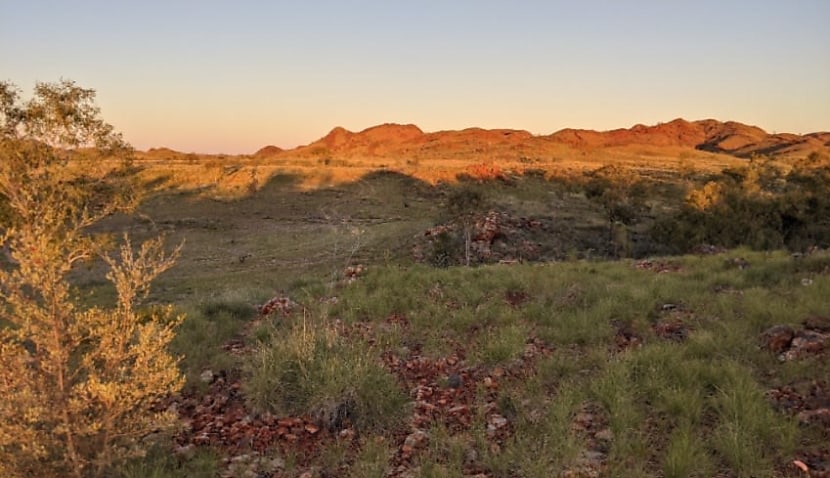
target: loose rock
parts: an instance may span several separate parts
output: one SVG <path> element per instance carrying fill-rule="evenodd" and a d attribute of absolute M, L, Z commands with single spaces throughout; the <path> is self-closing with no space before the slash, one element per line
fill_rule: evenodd
<path fill-rule="evenodd" d="M 762 347 L 774 353 L 779 354 L 790 348 L 792 341 L 795 336 L 795 332 L 792 327 L 785 325 L 777 325 L 768 329 L 761 334 L 760 339 Z"/>
<path fill-rule="evenodd" d="M 210 370 L 204 370 L 200 375 L 200 380 L 205 383 L 209 383 L 213 382 L 214 377 L 214 373 Z"/>
<path fill-rule="evenodd" d="M 803 321 L 804 328 L 813 331 L 826 333 L 830 333 L 830 317 L 826 316 L 811 316 Z"/>

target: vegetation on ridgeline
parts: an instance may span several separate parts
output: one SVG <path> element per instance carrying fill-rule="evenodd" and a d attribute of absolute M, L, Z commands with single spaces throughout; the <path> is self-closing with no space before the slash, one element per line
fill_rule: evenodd
<path fill-rule="evenodd" d="M 200 157 L 156 149 L 133 160 L 110 127 L 99 120 L 89 91 L 64 82 L 37 86 L 33 102 L 20 104 L 13 86 L 2 86 L 3 165 L 0 173 L 6 253 L 0 273 L 3 313 L 0 328 L 0 387 L 8 398 L 0 408 L 0 471 L 11 476 L 238 477 L 411 477 L 666 476 L 788 477 L 828 472 L 828 440 L 830 289 L 830 160 L 819 151 L 799 160 L 764 158 L 695 164 L 716 154 L 683 151 L 682 168 L 668 171 L 650 157 L 637 164 L 583 158 L 582 169 L 559 168 L 568 161 L 522 157 L 516 170 L 491 162 L 452 160 L 456 180 L 425 181 L 372 159 L 343 158 L 326 148 L 312 158 L 315 187 L 309 187 L 306 167 L 276 150 L 251 157 Z M 103 252 L 124 231 L 145 246 L 132 248 L 128 239 L 114 256 Z M 161 233 L 186 246 L 166 255 L 157 238 Z M 430 159 L 412 156 L 405 167 L 430 169 Z"/>

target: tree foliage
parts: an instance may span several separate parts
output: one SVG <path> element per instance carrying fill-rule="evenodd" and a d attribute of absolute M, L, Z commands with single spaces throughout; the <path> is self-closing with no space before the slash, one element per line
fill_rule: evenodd
<path fill-rule="evenodd" d="M 628 227 L 636 222 L 645 205 L 645 188 L 643 183 L 633 171 L 613 165 L 606 165 L 587 174 L 584 189 L 586 197 L 601 205 L 604 211 L 608 226 L 608 241 L 612 246 L 618 256 L 627 249 L 628 237 Z"/>
<path fill-rule="evenodd" d="M 691 188 L 684 203 L 674 215 L 657 223 L 653 233 L 659 241 L 683 251 L 702 244 L 712 244 L 726 247 L 747 246 L 757 249 L 772 249 L 785 247 L 795 250 L 804 250 L 813 246 L 830 247 L 830 177 L 830 162 L 820 154 L 815 153 L 788 168 L 762 157 L 754 158 L 745 166 L 725 170 L 705 183 Z"/>
<path fill-rule="evenodd" d="M 0 191 L 8 215 L 3 219 L 2 242 L 8 252 L 0 272 L 0 393 L 4 398 L 0 403 L 0 476 L 103 476 L 117 460 L 142 454 L 141 437 L 170 425 L 172 418 L 168 413 L 152 411 L 158 399 L 178 389 L 182 383 L 176 359 L 166 351 L 181 318 L 174 315 L 169 307 L 143 313 L 136 306 L 147 294 L 150 281 L 172 265 L 179 251 L 165 252 L 161 239 L 151 240 L 134 249 L 127 237 L 117 254 L 106 251 L 102 243 L 85 230 L 103 217 L 134 202 L 125 182 L 112 183 L 117 174 L 98 179 L 77 172 L 74 162 L 105 157 L 128 158 L 130 149 L 112 127 L 100 119 L 92 90 L 80 88 L 70 81 L 37 84 L 31 101 L 22 102 L 15 86 L 0 82 Z M 107 275 L 117 291 L 117 303 L 111 308 L 83 307 L 67 277 L 81 263 L 101 257 L 111 269 Z"/>

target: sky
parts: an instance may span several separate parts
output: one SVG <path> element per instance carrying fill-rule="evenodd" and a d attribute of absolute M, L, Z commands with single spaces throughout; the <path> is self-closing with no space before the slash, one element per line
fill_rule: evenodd
<path fill-rule="evenodd" d="M 270 143 L 285 148 L 311 143 L 338 125 L 355 132 L 382 123 L 414 123 L 427 132 L 470 127 L 523 129 L 545 135 L 566 127 L 603 130 L 669 121 L 675 118 L 735 120 L 776 132 L 830 131 L 830 5 L 829 0 L 637 0 L 529 1 L 451 0 L 228 1 L 192 0 L 92 1 L 0 0 L 0 81 L 11 81 L 29 95 L 35 83 L 71 79 L 81 86 L 95 89 L 102 116 L 139 149 L 166 146 L 183 152 L 249 154 Z"/>

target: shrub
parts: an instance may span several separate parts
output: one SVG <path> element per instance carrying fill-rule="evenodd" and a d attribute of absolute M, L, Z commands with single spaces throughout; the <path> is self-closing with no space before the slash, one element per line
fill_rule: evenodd
<path fill-rule="evenodd" d="M 126 236 L 118 255 L 107 254 L 101 242 L 85 234 L 85 228 L 128 202 L 121 188 L 100 188 L 107 200 L 84 186 L 94 179 L 73 173 L 70 166 L 77 148 L 95 146 L 94 151 L 130 152 L 108 125 L 100 120 L 92 100 L 95 94 L 66 81 L 56 84 L 37 84 L 34 100 L 19 106 L 15 88 L 0 82 L 0 191 L 10 210 L 2 240 L 9 249 L 10 264 L 0 270 L 0 393 L 5 397 L 0 403 L 0 476 L 102 476 L 118 461 L 144 453 L 144 437 L 169 425 L 174 416 L 152 409 L 158 399 L 178 389 L 183 383 L 174 358 L 166 350 L 181 319 L 164 306 L 144 315 L 137 310 L 138 302 L 147 296 L 150 282 L 172 265 L 179 251 L 166 255 L 160 239 L 148 241 L 135 251 Z M 67 278 L 76 266 L 99 255 L 111 269 L 107 276 L 117 291 L 117 302 L 113 308 L 82 308 Z"/>
<path fill-rule="evenodd" d="M 726 247 L 747 246 L 756 249 L 767 250 L 785 247 L 796 250 L 806 250 L 813 246 L 826 247 L 830 244 L 830 201 L 826 192 L 830 182 L 830 167 L 816 154 L 797 164 L 784 176 L 778 166 L 769 161 L 757 158 L 742 168 L 724 170 L 719 177 L 689 191 L 684 202 L 676 213 L 657 222 L 651 232 L 656 240 L 681 251 L 688 251 L 702 244 L 711 244 Z"/>

